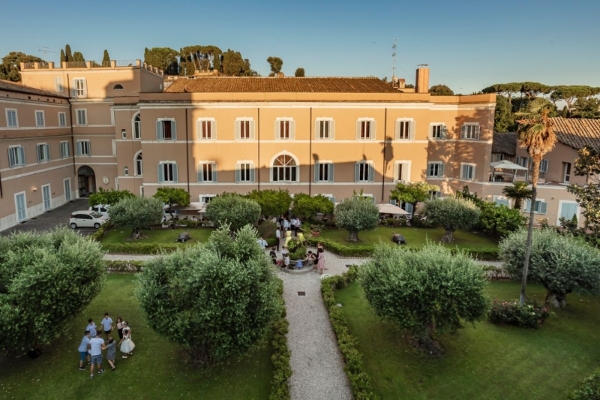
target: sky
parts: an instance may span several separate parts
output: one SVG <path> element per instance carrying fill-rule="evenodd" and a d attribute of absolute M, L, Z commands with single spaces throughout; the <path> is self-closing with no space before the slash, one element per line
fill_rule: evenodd
<path fill-rule="evenodd" d="M 355 2 L 331 0 L 293 2 L 264 0 L 246 1 L 235 0 L 221 1 L 182 0 L 178 1 L 132 0 L 75 1 L 69 0 L 30 0 L 3 4 L 2 35 L 0 42 L 0 57 L 13 50 L 43 57 L 42 47 L 47 47 L 46 60 L 58 62 L 60 49 L 68 43 L 73 51 L 81 51 L 87 60 L 101 60 L 105 48 L 114 60 L 143 59 L 144 47 L 170 47 L 177 50 L 188 45 L 215 45 L 223 50 L 232 49 L 240 52 L 262 76 L 271 72 L 266 59 L 272 55 L 284 60 L 282 72 L 292 77 L 297 67 L 304 68 L 307 76 L 373 76 L 391 79 L 393 65 L 392 46 L 396 38 L 396 76 L 414 84 L 416 65 L 428 64 L 430 68 L 430 84 L 446 84 L 457 93 L 469 94 L 495 83 L 519 81 L 538 81 L 549 85 L 570 84 L 600 86 L 600 1 L 514 0 L 495 1 L 451 0 L 390 1 L 378 0 Z"/>

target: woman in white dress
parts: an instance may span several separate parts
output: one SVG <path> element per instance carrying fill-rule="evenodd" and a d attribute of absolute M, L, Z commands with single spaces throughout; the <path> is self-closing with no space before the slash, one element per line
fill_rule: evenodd
<path fill-rule="evenodd" d="M 123 322 L 123 339 L 119 342 L 120 350 L 123 354 L 122 358 L 128 358 L 129 355 L 132 355 L 132 352 L 135 347 L 134 343 L 131 339 L 131 330 L 126 322 Z"/>

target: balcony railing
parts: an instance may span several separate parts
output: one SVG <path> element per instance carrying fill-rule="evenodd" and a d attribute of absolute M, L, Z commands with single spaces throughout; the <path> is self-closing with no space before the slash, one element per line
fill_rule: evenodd
<path fill-rule="evenodd" d="M 86 64 L 85 61 L 68 61 L 70 62 L 66 62 L 66 68 L 86 68 Z"/>
<path fill-rule="evenodd" d="M 131 67 L 136 66 L 136 60 L 116 60 L 116 66 L 119 67 Z"/>

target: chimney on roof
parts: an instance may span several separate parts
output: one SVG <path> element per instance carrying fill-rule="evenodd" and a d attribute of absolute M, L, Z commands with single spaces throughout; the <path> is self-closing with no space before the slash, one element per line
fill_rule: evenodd
<path fill-rule="evenodd" d="M 416 93 L 428 93 L 429 89 L 429 69 L 427 64 L 419 64 L 417 70 L 416 69 L 415 90 Z"/>
<path fill-rule="evenodd" d="M 404 78 L 400 78 L 398 81 L 398 89 L 404 89 L 405 87 L 405 80 Z"/>

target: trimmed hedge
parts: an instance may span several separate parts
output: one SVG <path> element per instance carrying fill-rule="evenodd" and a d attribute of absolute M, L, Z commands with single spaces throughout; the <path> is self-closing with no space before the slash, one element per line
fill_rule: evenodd
<path fill-rule="evenodd" d="M 569 397 L 569 399 L 574 400 L 596 400 L 600 399 L 600 368 L 595 370 L 593 374 L 582 381 L 579 386 Z"/>
<path fill-rule="evenodd" d="M 110 272 L 125 272 L 129 273 L 133 272 L 136 273 L 140 272 L 144 264 L 144 261 L 138 261 L 130 260 L 126 261 L 118 260 L 112 260 L 108 261 L 105 261 L 106 265 L 106 270 Z"/>
<path fill-rule="evenodd" d="M 282 308 L 282 312 L 278 320 L 273 323 L 272 330 L 272 336 L 273 354 L 271 358 L 274 367 L 273 378 L 271 384 L 270 400 L 290 400 L 290 391 L 288 381 L 292 374 L 290 363 L 291 354 L 287 342 L 287 336 L 289 323 L 286 318 L 285 302 L 283 298 L 283 283 L 280 279 L 278 291 L 280 295 Z"/>
<path fill-rule="evenodd" d="M 373 391 L 370 378 L 364 369 L 362 354 L 356 348 L 357 340 L 348 331 L 346 319 L 341 309 L 337 305 L 334 294 L 336 289 L 341 289 L 345 287 L 356 280 L 358 270 L 356 266 L 353 266 L 341 276 L 329 277 L 321 281 L 321 290 L 326 308 L 328 309 L 330 320 L 337 338 L 339 348 L 342 354 L 345 364 L 344 369 L 350 382 L 354 399 L 361 400 L 378 399 L 378 397 Z"/>
<path fill-rule="evenodd" d="M 343 257 L 368 257 L 372 256 L 375 246 L 373 245 L 347 246 L 334 241 L 333 240 L 319 237 L 308 237 L 307 240 L 308 244 L 315 247 L 319 242 L 323 244 L 324 249 Z M 479 260 L 486 261 L 494 261 L 499 260 L 498 249 L 497 247 L 491 247 L 487 248 L 467 249 L 451 249 L 452 252 L 463 251 L 472 257 Z M 417 248 L 411 248 L 411 250 L 420 250 Z"/>
<path fill-rule="evenodd" d="M 103 249 L 110 253 L 117 254 L 160 254 L 172 252 L 186 245 L 187 244 L 163 243 L 103 243 L 102 245 Z"/>
<path fill-rule="evenodd" d="M 92 240 L 97 241 L 101 241 L 101 240 L 107 232 L 112 226 L 110 219 L 103 224 L 97 230 L 94 234 L 90 236 Z"/>

